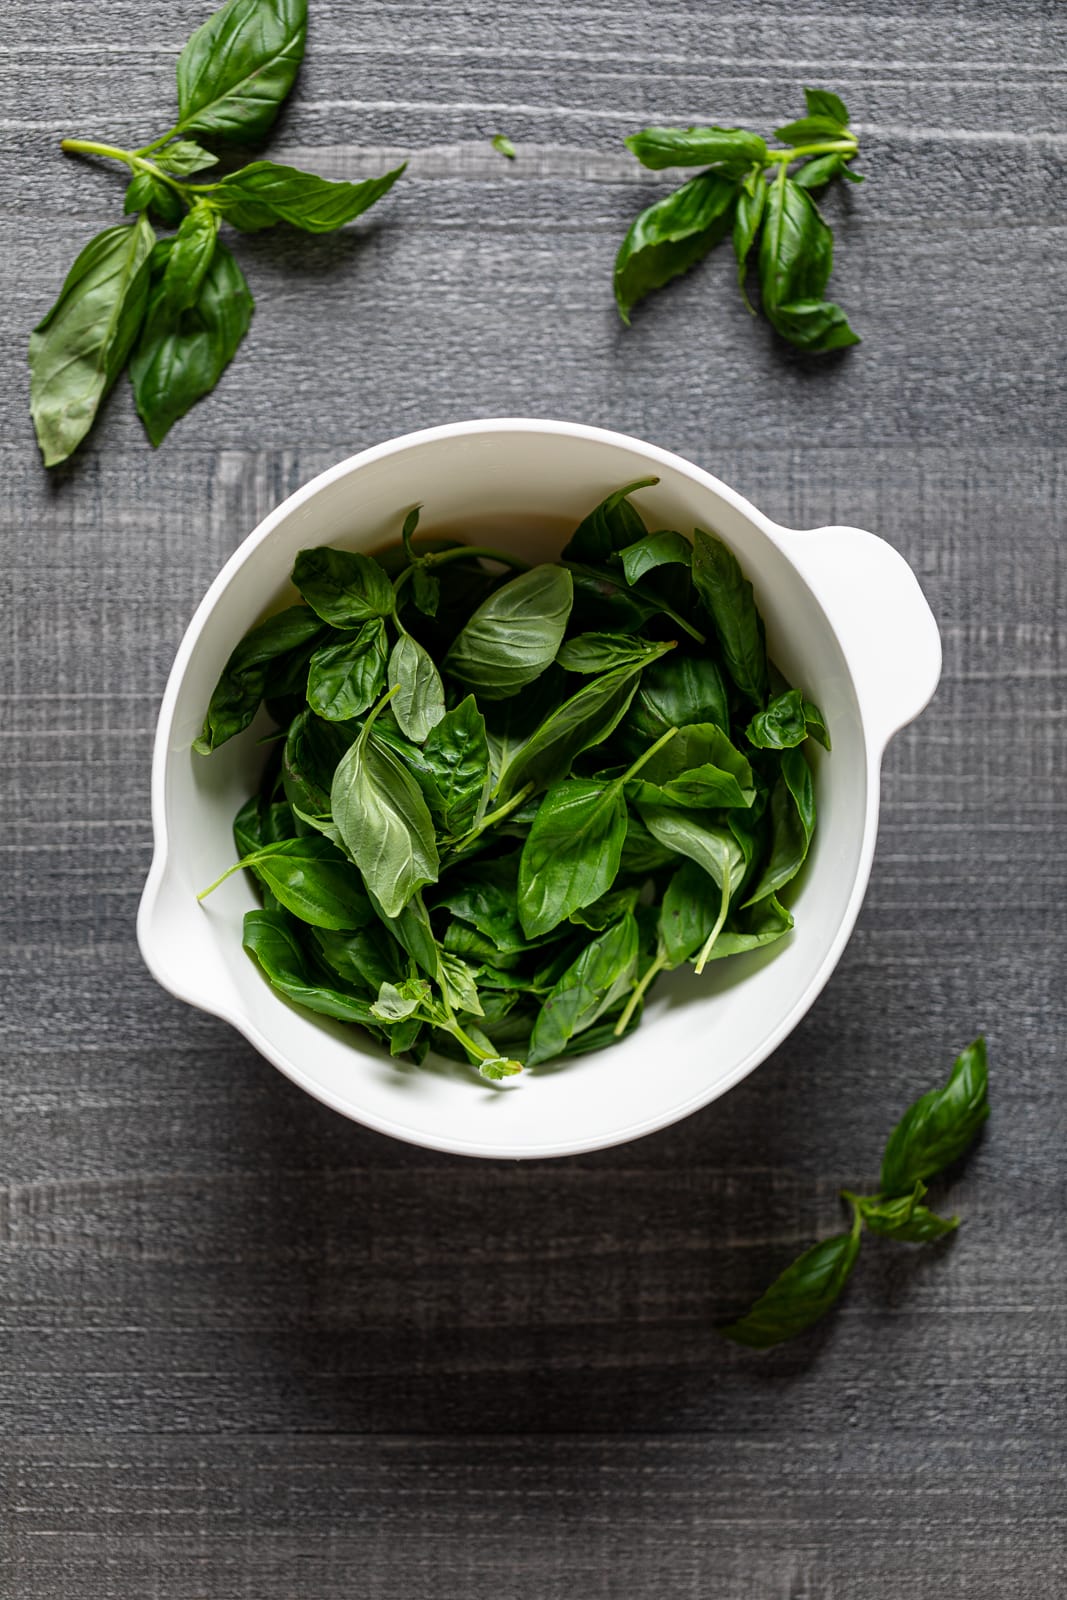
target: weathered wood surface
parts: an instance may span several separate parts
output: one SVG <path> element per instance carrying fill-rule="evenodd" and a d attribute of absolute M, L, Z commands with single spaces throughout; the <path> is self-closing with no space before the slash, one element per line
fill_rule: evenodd
<path fill-rule="evenodd" d="M 1064 272 L 1067 14 L 1055 2 L 661 6 L 626 0 L 526 6 L 314 3 L 309 59 L 272 151 L 348 176 L 412 153 L 411 174 L 366 225 L 322 241 L 263 234 L 238 246 L 259 302 L 252 336 L 220 388 L 153 454 L 121 388 L 81 458 L 45 480 L 24 406 L 23 343 L 81 241 L 119 210 L 117 178 L 59 157 L 61 134 L 146 137 L 165 122 L 175 53 L 206 5 L 13 0 L 0 46 L 6 278 L 2 418 L 4 836 L 0 1112 L 0 1593 L 7 1600 L 134 1600 L 605 1596 L 898 1600 L 907 1595 L 1044 1600 L 1063 1588 L 1065 999 Z M 620 1150 L 529 1168 L 464 1162 L 392 1144 L 312 1104 L 224 1026 L 168 1000 L 140 968 L 132 921 L 149 854 L 148 765 L 154 712 L 174 647 L 206 582 L 264 511 L 320 468 L 379 437 L 462 416 L 526 413 L 602 422 L 682 450 L 794 525 L 847 522 L 881 531 L 914 562 L 945 632 L 945 678 L 934 706 L 888 752 L 883 831 L 867 906 L 837 976 L 794 1038 L 741 1088 L 681 1126 Z M 793 112 L 803 80 L 839 88 L 862 129 L 868 186 L 830 202 L 840 241 L 834 287 L 866 343 L 821 367 L 782 352 L 737 304 L 725 257 L 656 299 L 624 333 L 610 303 L 610 260 L 629 216 L 660 187 L 620 152 L 620 137 L 649 119 L 768 123 Z M 967 1223 L 952 1243 L 919 1253 L 872 1243 L 833 1325 L 764 1359 L 725 1347 L 710 1331 L 837 1213 L 836 1185 L 870 1180 L 887 1127 L 980 1027 L 990 1033 L 995 1111 L 985 1139 L 950 1194 Z M 487 146 L 500 130 L 521 149 L 512 165 Z"/>

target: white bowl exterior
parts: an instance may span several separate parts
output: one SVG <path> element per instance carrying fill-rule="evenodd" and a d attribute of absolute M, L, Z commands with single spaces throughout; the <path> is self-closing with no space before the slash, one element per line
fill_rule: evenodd
<path fill-rule="evenodd" d="M 242 544 L 209 590 L 180 647 L 162 703 L 154 757 L 152 798 L 156 851 L 137 922 L 141 950 L 151 971 L 170 992 L 231 1022 L 290 1078 L 337 1110 L 383 1132 L 428 1147 L 487 1157 L 544 1157 L 605 1147 L 667 1125 L 719 1096 L 765 1058 L 800 1020 L 832 972 L 856 918 L 869 875 L 877 824 L 879 758 L 888 736 L 925 706 L 938 681 L 941 651 L 935 623 L 909 566 L 885 542 L 854 528 L 795 532 L 779 528 L 716 479 L 678 457 L 626 437 L 574 424 L 507 420 L 450 425 L 392 441 L 332 468 L 285 502 Z M 334 543 L 368 550 L 396 537 L 399 511 L 424 504 L 423 533 L 445 524 L 535 556 L 554 556 L 552 520 L 571 523 L 619 484 L 650 475 L 661 480 L 633 497 L 651 525 L 711 529 L 733 548 L 755 587 L 773 660 L 821 706 L 833 736 L 833 755 L 814 752 L 820 827 L 793 902 L 797 927 L 786 941 L 763 952 L 710 965 L 699 981 L 686 969 L 657 985 L 641 1027 L 619 1046 L 490 1088 L 457 1063 L 414 1067 L 393 1061 L 360 1032 L 298 1011 L 271 990 L 241 946 L 241 917 L 255 902 L 245 875 L 237 875 L 201 906 L 194 896 L 233 861 L 232 819 L 264 760 L 259 724 L 205 760 L 191 751 L 216 679 L 237 638 L 286 597 L 293 558 L 301 547 Z"/>

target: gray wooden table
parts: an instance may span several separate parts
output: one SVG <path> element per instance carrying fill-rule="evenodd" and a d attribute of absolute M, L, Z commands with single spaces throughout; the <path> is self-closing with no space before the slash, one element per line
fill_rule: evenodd
<path fill-rule="evenodd" d="M 200 0 L 13 0 L 3 37 L 3 476 L 3 1068 L 0 1078 L 0 1589 L 5 1600 L 631 1597 L 1048 1600 L 1066 1580 L 1064 1539 L 1064 848 L 1064 69 L 1067 15 L 1056 0 L 820 0 L 727 7 L 629 0 L 313 3 L 308 62 L 271 151 L 333 175 L 360 176 L 410 154 L 410 174 L 366 224 L 324 240 L 262 234 L 238 246 L 259 303 L 250 340 L 218 390 L 153 454 L 121 388 L 86 450 L 46 479 L 27 418 L 22 348 L 78 246 L 119 210 L 117 177 L 59 155 L 62 133 L 139 141 L 167 121 L 175 53 L 209 7 Z M 555 1164 L 481 1164 L 415 1151 L 353 1126 L 303 1096 L 227 1028 L 160 993 L 138 961 L 133 918 L 149 856 L 148 773 L 153 722 L 169 662 L 195 603 L 225 557 L 278 499 L 331 462 L 378 439 L 448 419 L 513 413 L 604 423 L 684 452 L 793 526 L 849 521 L 887 536 L 917 568 L 944 631 L 945 676 L 934 706 L 890 748 L 879 850 L 865 912 L 833 982 L 789 1043 L 733 1094 L 680 1126 L 631 1146 Z M 629 217 L 660 190 L 620 148 L 623 134 L 654 120 L 771 124 L 797 111 L 804 80 L 841 90 L 861 129 L 867 185 L 828 202 L 839 236 L 834 288 L 866 342 L 821 366 L 785 353 L 738 305 L 725 255 L 656 300 L 624 332 L 610 302 L 610 262 Z M 833 1324 L 762 1359 L 722 1344 L 711 1330 L 838 1214 L 837 1185 L 870 1181 L 887 1128 L 980 1028 L 990 1035 L 994 1109 L 987 1135 L 946 1198 L 966 1219 L 956 1240 L 921 1252 L 871 1242 Z M 512 165 L 488 146 L 501 130 L 520 148 Z"/>

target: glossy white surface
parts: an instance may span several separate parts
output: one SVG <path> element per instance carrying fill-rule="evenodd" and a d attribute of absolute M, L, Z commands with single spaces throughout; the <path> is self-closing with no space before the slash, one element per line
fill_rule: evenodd
<path fill-rule="evenodd" d="M 777 526 L 719 481 L 679 457 L 624 436 L 567 423 L 503 420 L 445 426 L 391 441 L 341 463 L 293 495 L 246 539 L 210 587 L 179 648 L 160 710 L 151 786 L 156 850 L 139 911 L 138 936 L 145 961 L 160 983 L 178 997 L 228 1020 L 295 1082 L 338 1110 L 378 1130 L 418 1144 L 484 1157 L 543 1157 L 605 1147 L 663 1127 L 713 1100 L 758 1065 L 800 1020 L 830 976 L 853 926 L 867 882 L 877 829 L 879 762 L 887 738 L 922 710 L 939 681 L 941 654 L 936 625 L 912 571 L 890 545 L 850 527 L 795 531 Z M 790 937 L 765 952 L 712 964 L 698 981 L 688 969 L 659 981 L 638 1032 L 612 1050 L 525 1074 L 499 1088 L 484 1085 L 458 1064 L 432 1058 L 420 1068 L 394 1062 L 359 1032 L 297 1011 L 272 991 L 241 947 L 241 916 L 255 901 L 241 874 L 201 906 L 194 896 L 233 860 L 231 817 L 253 787 L 263 757 L 258 724 L 205 760 L 191 752 L 208 698 L 233 645 L 254 622 L 284 601 L 294 554 L 304 546 L 330 543 L 370 549 L 397 536 L 399 511 L 423 502 L 422 534 L 446 525 L 541 558 L 557 553 L 541 524 L 574 523 L 612 488 L 652 474 L 661 482 L 634 497 L 651 526 L 707 527 L 732 546 L 755 587 L 774 661 L 823 708 L 834 751 L 814 755 L 819 824 L 809 862 L 791 900 L 798 927 Z"/>

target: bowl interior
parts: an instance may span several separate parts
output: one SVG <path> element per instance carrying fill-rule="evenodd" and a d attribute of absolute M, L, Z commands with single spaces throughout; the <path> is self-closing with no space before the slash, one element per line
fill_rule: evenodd
<path fill-rule="evenodd" d="M 820 608 L 787 557 L 789 533 L 771 528 L 697 470 L 629 441 L 526 425 L 419 439 L 340 468 L 302 491 L 265 522 L 216 582 L 182 647 L 160 726 L 165 741 L 163 873 L 142 934 L 150 965 L 171 990 L 235 1023 L 259 1049 L 305 1088 L 357 1120 L 417 1143 L 479 1155 L 536 1156 L 598 1148 L 665 1125 L 712 1099 L 757 1064 L 801 1016 L 833 966 L 854 912 L 853 892 L 864 865 L 868 764 L 857 700 L 842 652 Z M 651 526 L 710 528 L 733 547 L 752 582 L 767 625 L 769 651 L 781 670 L 821 706 L 832 733 L 833 754 L 813 753 L 819 822 L 811 857 L 791 898 L 797 926 L 791 937 L 765 951 L 712 964 L 699 980 L 687 969 L 659 980 L 637 1033 L 613 1049 L 524 1074 L 500 1088 L 483 1085 L 459 1064 L 433 1058 L 419 1068 L 392 1060 L 360 1032 L 301 1013 L 274 993 L 241 947 L 241 918 L 255 898 L 241 874 L 199 906 L 194 895 L 233 861 L 232 817 L 254 786 L 264 758 L 260 723 L 207 759 L 191 752 L 212 688 L 233 645 L 253 623 L 284 600 L 294 554 L 304 546 L 331 543 L 368 550 L 396 538 L 403 511 L 420 501 L 424 508 L 420 534 L 446 529 L 540 558 L 552 558 L 575 523 L 605 494 L 631 480 L 658 474 L 661 482 L 634 497 Z"/>

